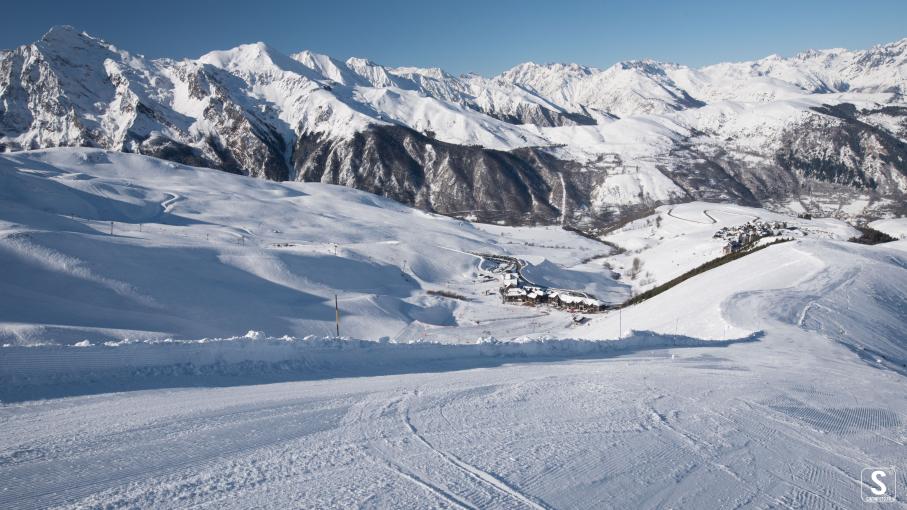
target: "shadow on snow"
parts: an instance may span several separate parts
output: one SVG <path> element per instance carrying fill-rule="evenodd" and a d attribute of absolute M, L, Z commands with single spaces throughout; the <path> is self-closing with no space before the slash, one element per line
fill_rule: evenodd
<path fill-rule="evenodd" d="M 222 387 L 324 379 L 442 372 L 496 367 L 514 363 L 537 363 L 603 359 L 674 348 L 719 347 L 757 341 L 764 335 L 760 331 L 744 338 L 725 340 L 703 340 L 684 336 L 664 335 L 643 331 L 624 339 L 607 341 L 567 340 L 535 340 L 520 342 L 493 341 L 474 344 L 413 343 L 407 344 L 326 338 L 313 340 L 240 338 L 191 342 L 134 343 L 112 346 L 71 347 L 67 346 L 11 347 L 0 348 L 0 401 L 6 403 L 117 392 L 172 388 Z"/>

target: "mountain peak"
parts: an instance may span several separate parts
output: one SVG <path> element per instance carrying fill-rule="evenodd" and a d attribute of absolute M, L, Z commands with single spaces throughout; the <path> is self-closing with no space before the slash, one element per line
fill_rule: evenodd
<path fill-rule="evenodd" d="M 878 51 L 885 52 L 891 54 L 903 54 L 907 53 L 907 37 L 899 40 L 884 44 L 878 45 L 867 51 L 871 52 L 874 51 Z"/>
<path fill-rule="evenodd" d="M 120 50 L 113 45 L 102 39 L 80 31 L 69 25 L 58 25 L 51 28 L 36 42 L 32 44 L 38 51 L 47 56 L 54 56 L 57 62 L 80 66 L 103 66 L 103 62 L 109 58 L 126 61 L 134 57 L 127 52 Z"/>
<path fill-rule="evenodd" d="M 52 27 L 44 34 L 39 42 L 47 46 L 53 47 L 62 50 L 72 48 L 83 48 L 89 46 L 101 46 L 110 50 L 110 45 L 98 38 L 96 38 L 84 32 L 80 32 L 72 26 L 68 25 L 58 25 Z"/>
<path fill-rule="evenodd" d="M 359 84 L 362 80 L 353 72 L 349 68 L 346 64 L 328 55 L 314 52 L 308 50 L 304 50 L 290 55 L 292 59 L 300 63 L 304 66 L 332 81 L 345 85 L 352 85 Z"/>
<path fill-rule="evenodd" d="M 651 59 L 644 59 L 642 60 L 632 60 L 622 61 L 616 64 L 612 67 L 623 70 L 634 70 L 651 75 L 665 75 L 665 68 L 670 65 L 663 62 Z"/>
<path fill-rule="evenodd" d="M 426 67 L 428 68 L 418 67 L 405 66 L 401 67 L 397 67 L 390 69 L 393 74 L 408 76 L 406 75 L 418 75 L 438 80 L 444 80 L 454 78 L 440 67 Z"/>
<path fill-rule="evenodd" d="M 574 63 L 552 63 L 540 64 L 531 61 L 519 64 L 502 73 L 498 76 L 514 79 L 520 76 L 525 77 L 542 74 L 547 75 L 557 74 L 577 76 L 584 76 L 592 74 L 596 70 L 587 66 Z"/>
<path fill-rule="evenodd" d="M 54 25 L 42 36 L 42 40 L 51 40 L 75 37 L 78 37 L 80 34 L 76 28 L 70 25 Z"/>
<path fill-rule="evenodd" d="M 256 43 L 243 44 L 227 50 L 218 50 L 207 53 L 199 58 L 200 62 L 226 69 L 236 68 L 251 69 L 261 69 L 272 66 L 284 68 L 297 66 L 298 62 L 294 61 L 263 42 L 254 42 Z"/>
<path fill-rule="evenodd" d="M 349 57 L 345 63 L 350 66 L 361 66 L 376 67 L 379 65 L 374 62 L 366 58 L 358 57 Z"/>

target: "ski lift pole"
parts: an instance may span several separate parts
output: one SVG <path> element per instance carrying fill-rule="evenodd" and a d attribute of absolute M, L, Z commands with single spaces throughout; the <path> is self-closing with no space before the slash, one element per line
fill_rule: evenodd
<path fill-rule="evenodd" d="M 336 294 L 335 295 L 335 316 L 336 334 L 339 339 L 340 335 L 340 331 L 339 329 L 340 319 L 340 314 L 339 309 L 338 298 Z"/>
<path fill-rule="evenodd" d="M 618 339 L 622 339 L 622 307 L 618 309 L 619 311 L 619 332 Z"/>

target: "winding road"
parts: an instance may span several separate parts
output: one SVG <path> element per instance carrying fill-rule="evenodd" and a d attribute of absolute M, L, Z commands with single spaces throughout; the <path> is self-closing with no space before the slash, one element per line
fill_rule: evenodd
<path fill-rule="evenodd" d="M 703 210 L 703 214 L 710 220 L 708 222 L 695 220 L 681 217 L 673 214 L 673 207 L 667 211 L 667 215 L 674 218 L 684 221 L 700 224 L 713 224 L 717 223 L 717 220 L 709 214 L 708 210 Z"/>

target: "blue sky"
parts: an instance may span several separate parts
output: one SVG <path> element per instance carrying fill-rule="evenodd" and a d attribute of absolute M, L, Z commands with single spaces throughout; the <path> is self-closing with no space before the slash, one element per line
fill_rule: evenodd
<path fill-rule="evenodd" d="M 551 2 L 496 0 L 446 2 L 382 0 L 355 2 L 328 0 L 312 2 L 154 0 L 143 2 L 98 0 L 72 1 L 19 0 L 5 4 L 0 22 L 0 49 L 35 41 L 52 25 L 69 24 L 107 40 L 124 49 L 152 57 L 196 57 L 210 50 L 230 48 L 242 43 L 262 41 L 286 53 L 308 49 L 341 58 L 360 55 L 386 65 L 440 66 L 453 73 L 476 72 L 490 76 L 521 62 L 574 62 L 603 68 L 625 59 L 653 58 L 697 66 L 723 61 L 753 59 L 776 53 L 787 56 L 808 48 L 844 47 L 858 49 L 907 37 L 907 1 L 770 0 L 756 1 L 555 1 Z"/>

